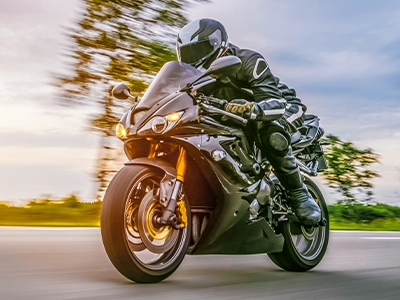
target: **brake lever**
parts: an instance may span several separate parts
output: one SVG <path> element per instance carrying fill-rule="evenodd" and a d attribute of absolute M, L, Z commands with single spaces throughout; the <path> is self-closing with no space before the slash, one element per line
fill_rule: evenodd
<path fill-rule="evenodd" d="M 247 111 L 243 113 L 243 117 L 248 120 L 255 120 L 257 116 L 255 113 L 249 112 L 247 112 Z"/>
<path fill-rule="evenodd" d="M 225 115 L 231 118 L 239 121 L 245 124 L 249 123 L 248 122 L 248 120 L 237 115 L 217 108 L 210 105 L 204 104 L 205 103 L 200 103 L 201 106 L 207 109 L 207 111 L 217 113 L 224 115 Z"/>

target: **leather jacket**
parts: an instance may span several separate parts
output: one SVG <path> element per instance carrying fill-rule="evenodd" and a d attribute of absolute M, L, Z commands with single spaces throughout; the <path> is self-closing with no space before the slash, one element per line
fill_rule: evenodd
<path fill-rule="evenodd" d="M 249 49 L 241 49 L 231 43 L 225 55 L 233 55 L 239 57 L 242 62 L 241 68 L 235 73 L 199 91 L 205 94 L 212 95 L 215 97 L 229 101 L 236 99 L 245 99 L 255 103 L 259 116 L 257 119 L 261 121 L 270 121 L 278 119 L 284 115 L 287 104 L 301 106 L 303 112 L 307 109 L 296 96 L 295 90 L 280 82 L 279 77 L 274 77 L 266 61 L 261 54 Z"/>

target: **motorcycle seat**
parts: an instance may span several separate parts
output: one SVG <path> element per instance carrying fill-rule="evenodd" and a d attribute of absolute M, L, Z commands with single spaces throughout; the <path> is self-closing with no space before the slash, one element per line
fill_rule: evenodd
<path fill-rule="evenodd" d="M 313 119 L 317 117 L 317 116 L 310 114 L 306 114 L 304 115 L 305 117 L 305 121 L 315 120 Z"/>
<path fill-rule="evenodd" d="M 296 143 L 302 138 L 302 133 L 301 135 L 300 131 L 297 131 L 291 135 L 291 143 L 292 145 Z"/>
<path fill-rule="evenodd" d="M 319 139 L 324 133 L 323 129 L 319 127 L 319 120 L 318 116 L 310 114 L 305 114 L 305 120 L 302 126 L 298 127 L 296 132 L 292 134 L 291 139 L 291 143 L 293 147 L 299 148 L 303 148 L 311 144 L 315 140 Z"/>

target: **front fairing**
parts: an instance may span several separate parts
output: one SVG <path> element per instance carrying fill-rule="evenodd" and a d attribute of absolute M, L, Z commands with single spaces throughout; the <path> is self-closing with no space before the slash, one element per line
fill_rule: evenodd
<path fill-rule="evenodd" d="M 186 92 L 179 91 L 190 83 L 196 80 L 202 74 L 199 70 L 187 64 L 176 61 L 172 61 L 165 64 L 157 75 L 144 95 L 138 104 L 132 106 L 130 110 L 121 118 L 120 122 L 128 132 L 127 139 L 123 141 L 126 142 L 132 138 L 136 138 L 138 134 L 142 136 L 148 134 L 152 136 L 157 135 L 169 135 L 167 131 L 160 134 L 155 134 L 146 129 L 151 128 L 151 123 L 154 117 L 158 116 L 165 117 L 171 113 L 178 112 L 184 114 L 178 123 L 187 122 L 196 122 L 198 117 L 198 107 L 196 102 L 192 96 Z"/>
<path fill-rule="evenodd" d="M 161 69 L 155 78 L 137 106 L 136 105 L 136 109 L 148 109 L 152 107 L 168 96 L 173 94 L 177 92 L 184 87 L 189 83 L 193 81 L 201 75 L 201 72 L 197 69 L 185 63 L 180 62 L 176 61 L 172 61 L 165 64 Z"/>

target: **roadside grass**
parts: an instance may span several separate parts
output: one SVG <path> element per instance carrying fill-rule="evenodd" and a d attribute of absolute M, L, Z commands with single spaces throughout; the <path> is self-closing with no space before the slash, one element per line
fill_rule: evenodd
<path fill-rule="evenodd" d="M 330 218 L 330 228 L 334 230 L 358 230 L 381 231 L 400 231 L 400 207 L 380 203 L 367 205 L 358 203 L 352 204 L 347 204 L 337 203 L 332 205 L 328 205 L 328 209 Z"/>
<path fill-rule="evenodd" d="M 400 218 L 396 219 L 375 220 L 369 223 L 360 223 L 341 221 L 334 220 L 330 220 L 330 230 L 353 230 L 376 231 L 400 231 Z"/>
<path fill-rule="evenodd" d="M 34 200 L 30 201 L 26 206 L 8 206 L 10 205 L 0 203 L 0 226 L 41 226 L 64 227 L 98 227 L 100 224 L 100 218 L 101 202 L 99 201 L 90 203 L 84 202 L 80 202 L 76 196 L 72 195 L 68 197 L 57 201 L 48 199 Z"/>
<path fill-rule="evenodd" d="M 74 227 L 100 227 L 100 214 L 102 202 L 81 202 L 74 194 L 60 200 L 42 199 L 36 200 L 32 200 L 24 206 L 11 206 L 0 202 L 0 226 L 29 226 Z M 334 204 L 328 206 L 330 218 L 330 229 L 335 230 L 357 230 L 380 231 L 400 231 L 400 207 L 383 204 L 369 205 L 362 205 L 358 204 L 352 205 Z"/>

